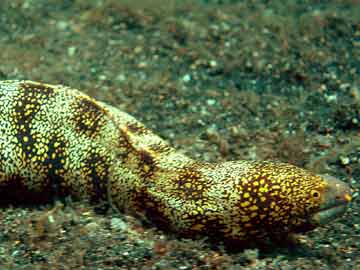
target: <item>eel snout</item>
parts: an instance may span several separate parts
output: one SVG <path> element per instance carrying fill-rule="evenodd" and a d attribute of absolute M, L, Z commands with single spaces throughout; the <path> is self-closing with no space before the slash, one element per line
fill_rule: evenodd
<path fill-rule="evenodd" d="M 351 193 L 351 189 L 349 185 L 342 181 L 341 181 L 334 177 L 327 175 L 321 175 L 325 182 L 325 186 L 321 201 L 320 208 L 312 215 L 311 219 L 311 223 L 318 225 L 324 225 L 333 220 L 341 216 L 345 213 L 352 198 Z"/>

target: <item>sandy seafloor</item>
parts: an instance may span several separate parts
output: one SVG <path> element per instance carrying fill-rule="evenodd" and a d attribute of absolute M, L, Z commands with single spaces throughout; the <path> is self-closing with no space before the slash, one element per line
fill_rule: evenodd
<path fill-rule="evenodd" d="M 219 161 L 237 159 L 265 159 L 286 161 L 319 173 L 329 173 L 350 184 L 354 191 L 354 201 L 344 217 L 301 237 L 297 245 L 291 246 L 274 243 L 235 251 L 224 248 L 221 243 L 211 245 L 205 240 L 185 240 L 142 224 L 134 218 L 101 210 L 101 206 L 67 200 L 46 205 L 23 207 L 2 207 L 0 211 L 0 269 L 248 269 L 360 269 L 360 203 L 357 198 L 360 182 L 360 3 L 356 0 L 322 1 L 234 1 L 226 0 L 190 1 L 156 0 L 150 1 L 92 0 L 0 0 L 0 79 L 28 79 L 72 86 L 130 113 L 188 155 L 206 161 Z"/>

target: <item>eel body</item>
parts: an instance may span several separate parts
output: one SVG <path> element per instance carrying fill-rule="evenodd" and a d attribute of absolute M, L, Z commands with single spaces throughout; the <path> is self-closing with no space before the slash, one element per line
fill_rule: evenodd
<path fill-rule="evenodd" d="M 289 164 L 264 161 L 231 161 L 213 164 L 196 161 L 180 153 L 131 116 L 111 106 L 93 99 L 79 91 L 65 86 L 44 84 L 31 81 L 1 81 L 0 89 L 0 203 L 42 202 L 58 196 L 86 197 L 92 201 L 109 200 L 120 210 L 146 217 L 161 228 L 172 231 L 186 237 L 204 236 L 240 240 L 286 233 L 308 231 L 343 214 L 351 198 L 349 185 L 330 176 L 320 176 Z"/>

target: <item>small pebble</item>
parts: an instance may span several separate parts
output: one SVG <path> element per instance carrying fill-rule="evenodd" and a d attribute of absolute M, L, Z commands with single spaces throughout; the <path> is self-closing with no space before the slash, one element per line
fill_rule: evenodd
<path fill-rule="evenodd" d="M 126 81 L 126 76 L 123 74 L 119 74 L 116 78 L 116 80 L 124 82 L 122 81 Z"/>
<path fill-rule="evenodd" d="M 139 63 L 138 66 L 140 68 L 146 68 L 147 66 L 147 62 L 143 61 Z"/>
<path fill-rule="evenodd" d="M 49 215 L 48 218 L 49 223 L 54 223 L 55 221 L 54 217 L 51 215 Z"/>
<path fill-rule="evenodd" d="M 65 30 L 68 26 L 68 22 L 64 21 L 59 21 L 58 23 L 57 21 L 56 27 L 60 30 Z"/>
<path fill-rule="evenodd" d="M 107 79 L 106 75 L 101 74 L 100 76 L 99 74 L 99 80 L 103 81 Z"/>
<path fill-rule="evenodd" d="M 351 162 L 350 161 L 349 157 L 347 157 L 341 156 L 340 159 L 341 164 L 343 165 L 347 165 Z"/>
<path fill-rule="evenodd" d="M 207 105 L 212 106 L 216 104 L 216 100 L 212 99 L 208 99 L 207 101 Z"/>
<path fill-rule="evenodd" d="M 13 257 L 18 256 L 16 255 L 20 253 L 20 251 L 16 250 L 10 255 Z"/>
<path fill-rule="evenodd" d="M 112 218 L 111 221 L 111 228 L 114 230 L 122 231 L 127 229 L 127 225 L 122 219 L 118 218 Z"/>
<path fill-rule="evenodd" d="M 191 79 L 191 75 L 189 74 L 185 74 L 182 79 L 184 83 L 185 82 L 189 82 Z"/>
<path fill-rule="evenodd" d="M 91 222 L 87 224 L 84 227 L 85 230 L 91 235 L 92 235 L 98 232 L 100 225 L 95 222 Z"/>
<path fill-rule="evenodd" d="M 345 90 L 349 88 L 350 88 L 351 85 L 348 83 L 343 83 L 338 87 L 342 90 Z"/>
<path fill-rule="evenodd" d="M 331 102 L 333 102 L 337 100 L 337 96 L 335 95 L 325 95 L 325 97 L 326 101 L 330 103 Z"/>
<path fill-rule="evenodd" d="M 215 60 L 211 60 L 210 63 L 211 68 L 212 67 L 216 67 L 217 66 L 217 62 Z"/>
<path fill-rule="evenodd" d="M 76 52 L 77 48 L 74 46 L 72 46 L 68 48 L 67 52 L 69 56 L 73 56 Z"/>

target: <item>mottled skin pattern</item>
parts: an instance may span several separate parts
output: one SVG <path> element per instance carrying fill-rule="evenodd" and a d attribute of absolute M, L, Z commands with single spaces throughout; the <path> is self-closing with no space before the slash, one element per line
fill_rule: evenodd
<path fill-rule="evenodd" d="M 201 235 L 241 240 L 280 233 L 311 230 L 315 225 L 309 221 L 309 216 L 320 209 L 325 200 L 323 195 L 329 187 L 324 178 L 292 165 L 267 162 L 241 161 L 232 161 L 216 164 L 202 163 L 191 159 L 178 152 L 128 114 L 91 98 L 77 90 L 57 85 L 50 85 L 29 81 L 2 81 L 0 87 L 0 200 L 7 203 L 28 202 L 43 202 L 57 196 L 71 195 L 75 197 L 87 197 L 92 201 L 109 200 L 120 210 L 146 217 L 162 228 L 174 231 L 181 235 L 190 237 Z"/>

